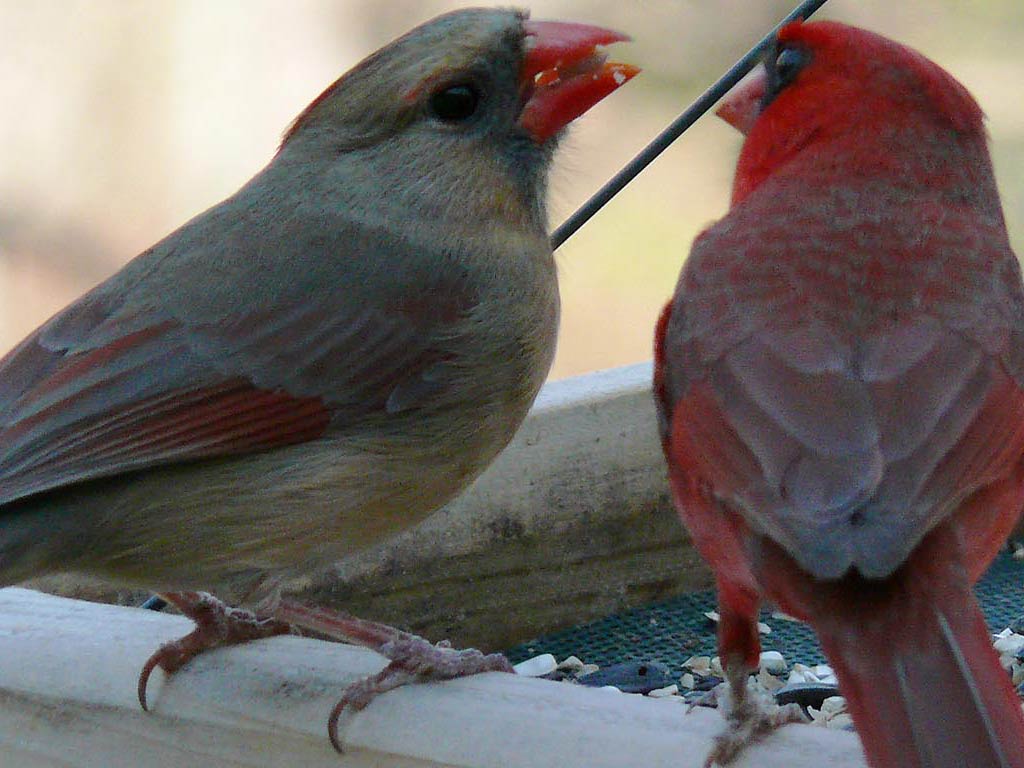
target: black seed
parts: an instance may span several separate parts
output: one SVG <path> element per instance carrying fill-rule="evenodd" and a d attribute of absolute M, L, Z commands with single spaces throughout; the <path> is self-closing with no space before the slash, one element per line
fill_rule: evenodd
<path fill-rule="evenodd" d="M 645 694 L 651 691 L 666 687 L 673 683 L 667 666 L 655 662 L 626 662 L 610 666 L 579 678 L 578 682 L 583 685 L 595 687 L 614 686 L 627 693 L 638 693 Z"/>

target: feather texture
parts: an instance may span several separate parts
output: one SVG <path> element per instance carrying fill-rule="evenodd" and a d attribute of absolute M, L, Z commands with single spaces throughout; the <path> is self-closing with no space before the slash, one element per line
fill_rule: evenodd
<path fill-rule="evenodd" d="M 977 105 L 958 82 L 920 55 L 874 34 L 831 22 L 784 27 L 762 73 L 729 99 L 721 114 L 748 135 L 738 164 L 731 212 L 697 239 L 656 332 L 655 397 L 675 502 L 697 545 L 716 573 L 722 617 L 718 646 L 733 683 L 758 665 L 757 607 L 763 597 L 810 623 L 820 636 L 873 768 L 1024 768 L 1024 716 L 1006 673 L 1001 669 L 970 587 L 989 564 L 1024 508 L 1024 381 L 1021 364 L 1024 300 L 1020 269 L 1008 242 Z M 783 77 L 774 70 L 776 58 L 803 67 Z"/>
<path fill-rule="evenodd" d="M 561 46 L 566 57 L 590 60 L 595 44 L 622 39 L 620 34 L 582 25 L 526 27 L 525 13 L 469 8 L 425 24 L 371 56 L 332 86 L 296 121 L 274 159 L 236 194 L 187 223 L 50 320 L 0 361 L 0 582 L 67 568 L 140 584 L 148 576 L 167 592 L 226 587 L 236 596 L 283 573 L 321 566 L 413 524 L 464 488 L 511 439 L 545 377 L 553 356 L 559 296 L 543 207 L 547 170 L 557 137 L 536 140 L 519 122 L 524 96 L 522 73 L 531 51 Z M 455 122 L 438 115 L 431 102 L 437 93 L 469 78 L 482 96 L 473 114 Z M 566 44 L 557 37 L 568 28 L 576 35 Z"/>

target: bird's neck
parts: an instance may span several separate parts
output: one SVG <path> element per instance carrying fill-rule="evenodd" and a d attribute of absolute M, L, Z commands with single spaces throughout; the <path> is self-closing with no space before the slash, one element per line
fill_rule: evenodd
<path fill-rule="evenodd" d="M 1001 207 L 984 136 L 969 132 L 962 133 L 950 128 L 941 131 L 932 123 L 891 123 L 871 124 L 865 121 L 847 125 L 822 125 L 794 131 L 771 140 L 747 142 L 739 160 L 733 190 L 733 205 L 740 203 L 768 179 L 774 177 L 798 179 L 803 188 L 811 187 L 830 188 L 880 184 L 909 197 L 927 196 L 954 205 L 971 207 L 986 215 L 1001 218 Z"/>

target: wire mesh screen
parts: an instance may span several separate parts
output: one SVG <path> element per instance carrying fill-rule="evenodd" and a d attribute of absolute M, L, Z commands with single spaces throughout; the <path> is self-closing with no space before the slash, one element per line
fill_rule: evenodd
<path fill-rule="evenodd" d="M 594 622 L 547 635 L 514 647 L 507 652 L 513 664 L 541 653 L 550 653 L 560 660 L 573 654 L 585 662 L 605 666 L 625 661 L 651 661 L 664 663 L 676 674 L 684 660 L 693 655 L 716 655 L 715 623 L 704 614 L 717 609 L 713 590 L 686 595 L 626 612 Z M 1008 626 L 1024 613 L 1024 562 L 1016 560 L 1008 553 L 1001 553 L 975 589 L 991 630 L 995 632 Z M 769 610 L 762 610 L 761 621 L 772 630 L 760 636 L 765 650 L 778 650 L 790 663 L 799 662 L 810 665 L 824 662 L 825 658 L 812 630 L 804 624 L 775 615 Z"/>

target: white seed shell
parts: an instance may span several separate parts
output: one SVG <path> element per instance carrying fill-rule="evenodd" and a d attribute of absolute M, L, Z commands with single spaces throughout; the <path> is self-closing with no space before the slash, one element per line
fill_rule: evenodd
<path fill-rule="evenodd" d="M 517 675 L 528 677 L 539 677 L 550 673 L 556 670 L 558 665 L 553 654 L 541 654 L 514 665 L 513 669 Z"/>

